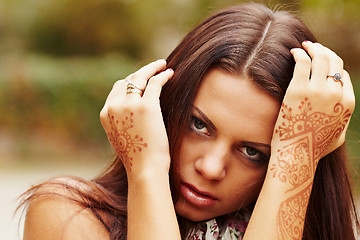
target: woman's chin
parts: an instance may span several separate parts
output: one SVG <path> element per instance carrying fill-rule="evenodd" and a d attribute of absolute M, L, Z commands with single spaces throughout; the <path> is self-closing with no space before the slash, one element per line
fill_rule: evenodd
<path fill-rule="evenodd" d="M 184 216 L 179 214 L 179 215 L 187 220 L 194 222 L 200 222 L 208 220 L 214 218 L 215 216 L 214 217 L 210 217 L 194 216 L 195 215 L 188 216 Z"/>
<path fill-rule="evenodd" d="M 186 211 L 186 209 L 176 208 L 176 212 L 178 216 L 182 216 L 181 217 L 193 222 L 200 222 L 204 221 L 217 217 L 217 215 L 212 215 L 212 214 L 208 212 L 204 213 L 200 213 L 195 211 Z"/>

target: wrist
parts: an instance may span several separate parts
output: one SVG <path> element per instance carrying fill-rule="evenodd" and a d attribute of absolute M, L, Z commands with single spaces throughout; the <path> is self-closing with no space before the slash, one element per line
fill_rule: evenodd
<path fill-rule="evenodd" d="M 163 158 L 162 158 L 157 157 L 158 160 L 163 159 L 162 160 L 154 162 L 155 161 L 144 161 L 145 163 L 140 165 L 135 163 L 131 170 L 132 171 L 127 171 L 127 177 L 129 185 L 135 183 L 133 184 L 138 184 L 146 182 L 147 183 L 152 182 L 150 183 L 165 182 L 163 181 L 168 182 L 169 180 L 169 164 L 165 163 L 171 161 Z"/>
<path fill-rule="evenodd" d="M 277 188 L 287 191 L 303 186 L 307 186 L 313 182 L 317 166 L 318 160 L 314 159 L 313 152 L 313 147 L 308 142 L 301 139 L 296 139 L 296 141 L 292 140 L 280 141 L 273 145 L 270 159 L 269 160 L 268 169 L 265 181 L 276 185 Z"/>
<path fill-rule="evenodd" d="M 167 180 L 169 179 L 169 175 L 167 171 L 160 170 L 156 169 L 146 169 L 148 170 L 138 171 L 133 171 L 129 174 L 128 175 L 128 183 L 131 184 L 133 183 L 136 184 L 144 182 L 155 182 Z"/>
<path fill-rule="evenodd" d="M 169 153 L 157 153 L 141 152 L 132 157 L 131 164 L 124 164 L 126 169 L 127 177 L 129 181 L 133 179 L 135 180 L 137 179 L 141 180 L 143 178 L 149 178 L 152 176 L 160 175 L 161 176 L 167 176 L 169 172 L 170 166 L 170 161 L 171 161 Z"/>

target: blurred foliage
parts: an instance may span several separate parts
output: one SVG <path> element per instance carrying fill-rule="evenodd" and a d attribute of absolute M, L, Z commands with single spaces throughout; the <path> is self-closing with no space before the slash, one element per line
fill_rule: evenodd
<path fill-rule="evenodd" d="M 352 173 L 358 181 L 357 188 L 357 193 L 360 194 L 360 146 L 360 91 L 360 74 L 356 74 L 352 76 L 355 93 L 356 101 L 356 107 L 351 119 L 349 128 L 347 134 L 347 138 L 346 142 L 348 149 L 350 162 L 353 167 L 352 169 Z"/>
<path fill-rule="evenodd" d="M 76 140 L 85 139 L 90 140 L 100 136 L 98 115 L 107 95 L 116 79 L 120 77 L 120 73 L 134 70 L 135 64 L 128 60 L 115 56 L 110 56 L 99 58 L 62 58 L 58 59 L 42 55 L 28 55 L 21 58 L 9 59 L 5 66 L 12 66 L 2 71 L 3 81 L 0 82 L 0 126 L 16 133 L 30 133 L 35 130 L 39 131 L 50 129 L 52 133 L 63 134 L 71 134 Z"/>
<path fill-rule="evenodd" d="M 15 151 L 22 151 L 26 144 L 18 144 L 20 139 L 34 141 L 36 135 L 56 136 L 65 139 L 64 144 L 71 145 L 83 144 L 91 148 L 100 148 L 108 143 L 103 132 L 98 115 L 109 91 L 116 80 L 124 77 L 150 61 L 159 58 L 165 58 L 190 29 L 211 13 L 219 9 L 246 1 L 224 0 L 150 0 L 146 1 L 128 0 L 1 0 L 0 7 L 0 151 L 7 151 L 6 147 L 1 146 L 9 135 L 14 139 Z M 285 5 L 285 9 L 297 12 L 318 37 L 320 41 L 334 50 L 345 60 L 346 66 L 353 78 L 356 93 L 360 95 L 360 4 L 358 0 L 277 0 L 262 1 L 272 7 Z M 358 146 L 360 139 L 360 112 L 357 107 L 349 132 L 349 143 L 355 163 L 360 154 Z"/>
<path fill-rule="evenodd" d="M 345 68 L 349 71 L 355 73 L 360 72 L 360 1 L 356 0 L 304 0 L 301 6 L 301 14 L 304 21 L 314 31 L 320 42 L 327 46 L 328 46 L 342 57 L 345 63 Z"/>

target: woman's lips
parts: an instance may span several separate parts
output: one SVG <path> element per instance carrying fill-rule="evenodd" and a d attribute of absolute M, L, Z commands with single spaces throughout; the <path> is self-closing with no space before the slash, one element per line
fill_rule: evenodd
<path fill-rule="evenodd" d="M 181 186 L 181 192 L 185 199 L 191 203 L 192 204 L 198 207 L 209 207 L 215 204 L 217 199 L 213 196 L 210 194 L 205 192 L 201 192 L 191 185 L 190 184 L 182 183 Z"/>

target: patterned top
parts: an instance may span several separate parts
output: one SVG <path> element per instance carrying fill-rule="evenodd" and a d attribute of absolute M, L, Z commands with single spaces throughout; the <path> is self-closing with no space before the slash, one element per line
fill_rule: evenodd
<path fill-rule="evenodd" d="M 226 219 L 226 220 L 222 226 L 219 226 L 215 218 L 207 221 L 198 223 L 193 230 L 189 235 L 188 240 L 242 240 L 247 226 L 251 215 L 251 211 L 245 210 L 240 211 L 235 214 L 230 214 Z"/>

